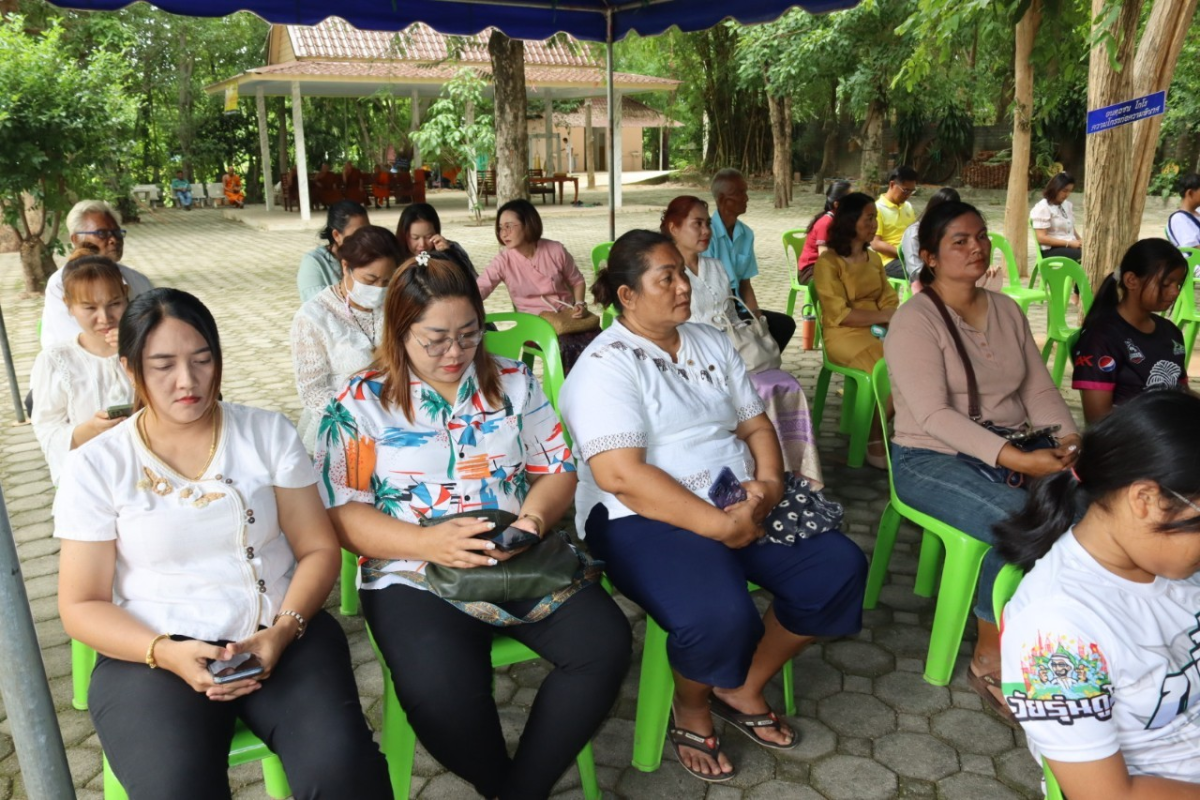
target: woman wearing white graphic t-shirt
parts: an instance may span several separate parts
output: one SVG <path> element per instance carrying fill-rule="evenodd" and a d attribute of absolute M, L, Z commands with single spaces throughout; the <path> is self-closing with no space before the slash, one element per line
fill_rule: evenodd
<path fill-rule="evenodd" d="M 1075 468 L 1045 477 L 1033 485 L 1024 511 L 996 527 L 997 549 L 1004 558 L 1029 571 L 1003 615 L 1001 644 L 1003 692 L 1035 755 L 1046 760 L 1066 797 L 1111 800 L 1118 798 L 1200 798 L 1200 576 L 1200 470 L 1190 444 L 1200 439 L 1200 398 L 1185 392 L 1148 392 L 1120 406 L 1086 432 Z M 1086 505 L 1086 515 L 1072 527 L 1077 506 Z"/>

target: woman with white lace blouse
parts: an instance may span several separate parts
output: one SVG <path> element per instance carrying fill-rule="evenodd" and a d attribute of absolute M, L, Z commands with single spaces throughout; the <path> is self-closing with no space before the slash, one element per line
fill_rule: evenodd
<path fill-rule="evenodd" d="M 41 351 L 35 361 L 31 376 L 31 388 L 37 399 L 32 415 L 32 425 L 49 467 L 53 483 L 57 486 L 63 461 L 71 450 L 121 422 L 124 416 L 109 416 L 108 409 L 132 403 L 132 387 L 118 360 L 116 332 L 119 321 L 128 304 L 128 288 L 116 263 L 107 258 L 79 250 L 64 269 L 62 281 L 64 298 L 68 311 L 83 331 L 77 337 Z"/>
<path fill-rule="evenodd" d="M 326 406 L 349 376 L 369 366 L 381 339 L 383 320 L 383 303 L 386 287 L 400 260 L 395 236 L 385 228 L 368 224 L 343 240 L 339 252 L 343 273 L 341 281 L 324 289 L 301 307 L 294 318 L 291 337 L 294 368 L 299 395 L 303 406 L 298 427 L 304 445 L 311 453 L 314 448 L 321 416 Z"/>

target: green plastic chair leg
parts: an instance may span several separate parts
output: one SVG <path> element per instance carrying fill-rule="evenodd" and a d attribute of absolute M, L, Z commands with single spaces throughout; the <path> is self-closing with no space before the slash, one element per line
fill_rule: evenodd
<path fill-rule="evenodd" d="M 852 436 L 853 432 L 854 417 L 853 412 L 856 397 L 858 393 L 858 383 L 843 375 L 843 392 L 842 411 L 839 423 L 839 432 L 844 435 Z"/>
<path fill-rule="evenodd" d="M 813 403 L 811 413 L 811 417 L 814 435 L 818 434 L 821 425 L 825 404 L 832 373 L 823 367 L 819 374 L 817 383 L 813 398 Z"/>
<path fill-rule="evenodd" d="M 882 588 L 887 578 L 889 562 L 895 543 L 901 518 L 889 501 L 883 512 L 877 531 L 877 537 L 871 560 L 864 598 L 864 609 L 875 609 Z"/>
<path fill-rule="evenodd" d="M 342 555 L 340 586 L 340 613 L 344 616 L 356 616 L 359 612 L 359 598 L 356 586 L 357 570 L 357 561 L 356 556 L 343 548 Z"/>
<path fill-rule="evenodd" d="M 914 587 L 914 593 L 922 597 L 933 597 L 937 590 L 942 558 L 945 549 L 941 539 L 925 530 L 923 535 Z"/>
<path fill-rule="evenodd" d="M 1056 387 L 1061 387 L 1062 380 L 1065 373 L 1066 364 L 1069 357 L 1069 348 L 1065 342 L 1058 342 L 1056 348 L 1054 364 L 1052 371 L 1052 377 Z"/>
<path fill-rule="evenodd" d="M 274 800 L 285 800 L 291 796 L 291 791 L 280 757 L 273 755 L 263 760 L 262 767 L 266 792 Z"/>
<path fill-rule="evenodd" d="M 581 786 L 585 800 L 600 800 L 602 793 L 599 786 L 596 771 L 592 745 L 590 740 L 577 757 L 577 767 L 581 781 Z"/>
<path fill-rule="evenodd" d="M 71 643 L 72 659 L 72 676 L 73 694 L 72 705 L 76 710 L 86 711 L 88 707 L 88 690 L 90 683 L 91 674 L 94 669 L 96 658 L 96 652 L 89 647 L 73 639 Z"/>
<path fill-rule="evenodd" d="M 846 380 L 847 389 L 846 398 L 850 399 L 850 386 L 854 384 L 853 404 L 848 413 L 845 404 L 843 408 L 843 420 L 849 415 L 851 422 L 850 437 L 851 437 L 847 459 L 847 466 L 854 468 L 860 467 L 864 464 L 874 407 L 874 400 L 869 380 Z"/>
<path fill-rule="evenodd" d="M 106 755 L 102 756 L 103 766 L 103 792 L 104 800 L 128 800 L 128 796 L 123 787 L 116 778 L 112 771 Z"/>
<path fill-rule="evenodd" d="M 1048 338 L 1042 349 L 1041 353 L 1041 357 L 1044 364 L 1048 364 L 1050 354 L 1054 346 L 1055 341 Z"/>
<path fill-rule="evenodd" d="M 946 547 L 946 556 L 931 635 L 924 678 L 933 685 L 947 685 L 950 681 L 966 622 L 974 596 L 982 561 L 990 546 L 972 539 L 954 543 Z"/>
<path fill-rule="evenodd" d="M 384 703 L 381 739 L 381 749 L 385 754 L 394 797 L 406 800 L 409 796 L 415 754 L 416 736 L 396 696 L 390 674 L 384 666 Z"/>
<path fill-rule="evenodd" d="M 1185 346 L 1185 371 L 1190 362 L 1198 332 L 1200 329 L 1200 323 L 1194 320 L 1190 320 L 1184 323 L 1182 332 L 1184 336 Z"/>
<path fill-rule="evenodd" d="M 673 678 L 667 658 L 667 633 L 647 615 L 645 636 L 637 703 L 632 764 L 636 769 L 646 772 L 656 771 L 661 764 L 664 742 L 664 732 L 667 726 L 674 685 Z"/>
<path fill-rule="evenodd" d="M 796 708 L 794 686 L 794 664 L 792 660 L 788 660 L 785 664 L 782 671 L 783 691 L 785 706 L 785 714 L 793 717 L 796 713 Z"/>

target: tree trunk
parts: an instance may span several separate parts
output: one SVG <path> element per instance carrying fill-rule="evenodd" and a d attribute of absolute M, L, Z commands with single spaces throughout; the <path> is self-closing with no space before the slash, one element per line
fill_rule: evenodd
<path fill-rule="evenodd" d="M 528 199 L 527 173 L 528 157 L 528 134 L 526 118 L 527 103 L 524 68 L 524 41 L 511 39 L 498 30 L 492 30 L 488 44 L 495 87 L 495 108 L 496 148 L 494 165 L 498 206 L 512 199 Z"/>
<path fill-rule="evenodd" d="M 792 130 L 791 121 L 787 113 L 789 104 L 785 98 L 775 97 L 769 91 L 767 95 L 771 126 L 773 151 L 772 170 L 775 208 L 789 208 L 788 186 L 791 176 L 791 136 Z"/>
<path fill-rule="evenodd" d="M 193 110 L 192 79 L 195 62 L 195 56 L 188 42 L 188 24 L 181 25 L 179 36 L 180 58 L 177 77 L 179 82 L 178 99 L 179 120 L 177 132 L 185 177 L 190 181 L 194 179 L 192 167 L 193 155 L 194 133 L 195 128 Z"/>
<path fill-rule="evenodd" d="M 877 194 L 882 184 L 884 172 L 884 118 L 887 110 L 883 99 L 875 98 L 869 103 L 864 127 L 863 144 L 860 172 L 860 182 L 861 190 L 873 195 Z"/>
<path fill-rule="evenodd" d="M 278 122 L 277 139 L 277 147 L 280 179 L 289 172 L 290 166 L 288 158 L 287 133 L 287 119 L 288 113 L 287 98 L 279 97 L 279 107 L 277 111 Z"/>
<path fill-rule="evenodd" d="M 814 193 L 823 195 L 825 191 L 825 179 L 832 176 L 835 170 L 839 143 L 838 138 L 837 97 L 838 80 L 835 76 L 830 83 L 829 105 L 823 126 L 825 134 L 821 163 L 817 171 L 814 183 Z"/>
<path fill-rule="evenodd" d="M 25 289 L 27 293 L 39 294 L 43 293 L 49 277 L 57 268 L 50 248 L 38 235 L 21 239 L 19 250 L 25 284 Z"/>
<path fill-rule="evenodd" d="M 1031 113 L 1033 105 L 1033 71 L 1031 56 L 1036 36 L 1042 20 L 1042 0 L 1033 0 L 1016 27 L 1015 38 L 1012 155 L 1009 174 L 1004 219 L 1004 235 L 1012 247 L 1015 259 L 1022 275 L 1028 274 L 1028 257 L 1029 171 L 1031 155 Z"/>
<path fill-rule="evenodd" d="M 1084 266 L 1095 288 L 1139 236 L 1155 148 L 1161 126 L 1161 116 L 1091 134 L 1086 153 L 1086 172 L 1098 185 L 1101 175 L 1105 190 L 1085 191 L 1086 227 L 1084 234 Z M 1118 41 L 1116 59 L 1124 67 L 1119 72 L 1113 69 L 1103 43 L 1091 49 L 1089 65 L 1088 108 L 1098 108 L 1159 91 L 1168 87 L 1198 0 L 1155 0 L 1139 42 L 1137 32 L 1142 3 L 1135 0 L 1124 0 L 1108 32 Z M 1092 15 L 1095 20 L 1105 4 L 1105 0 L 1092 0 Z"/>

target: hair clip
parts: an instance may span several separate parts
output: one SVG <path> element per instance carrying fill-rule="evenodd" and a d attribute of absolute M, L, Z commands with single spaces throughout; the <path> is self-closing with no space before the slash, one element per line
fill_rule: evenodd
<path fill-rule="evenodd" d="M 431 256 L 430 251 L 426 250 L 417 254 L 415 258 L 418 265 L 424 267 L 428 266 Z"/>
<path fill-rule="evenodd" d="M 1076 483 L 1081 484 L 1082 481 L 1075 467 L 1070 468 L 1070 473 Z"/>

